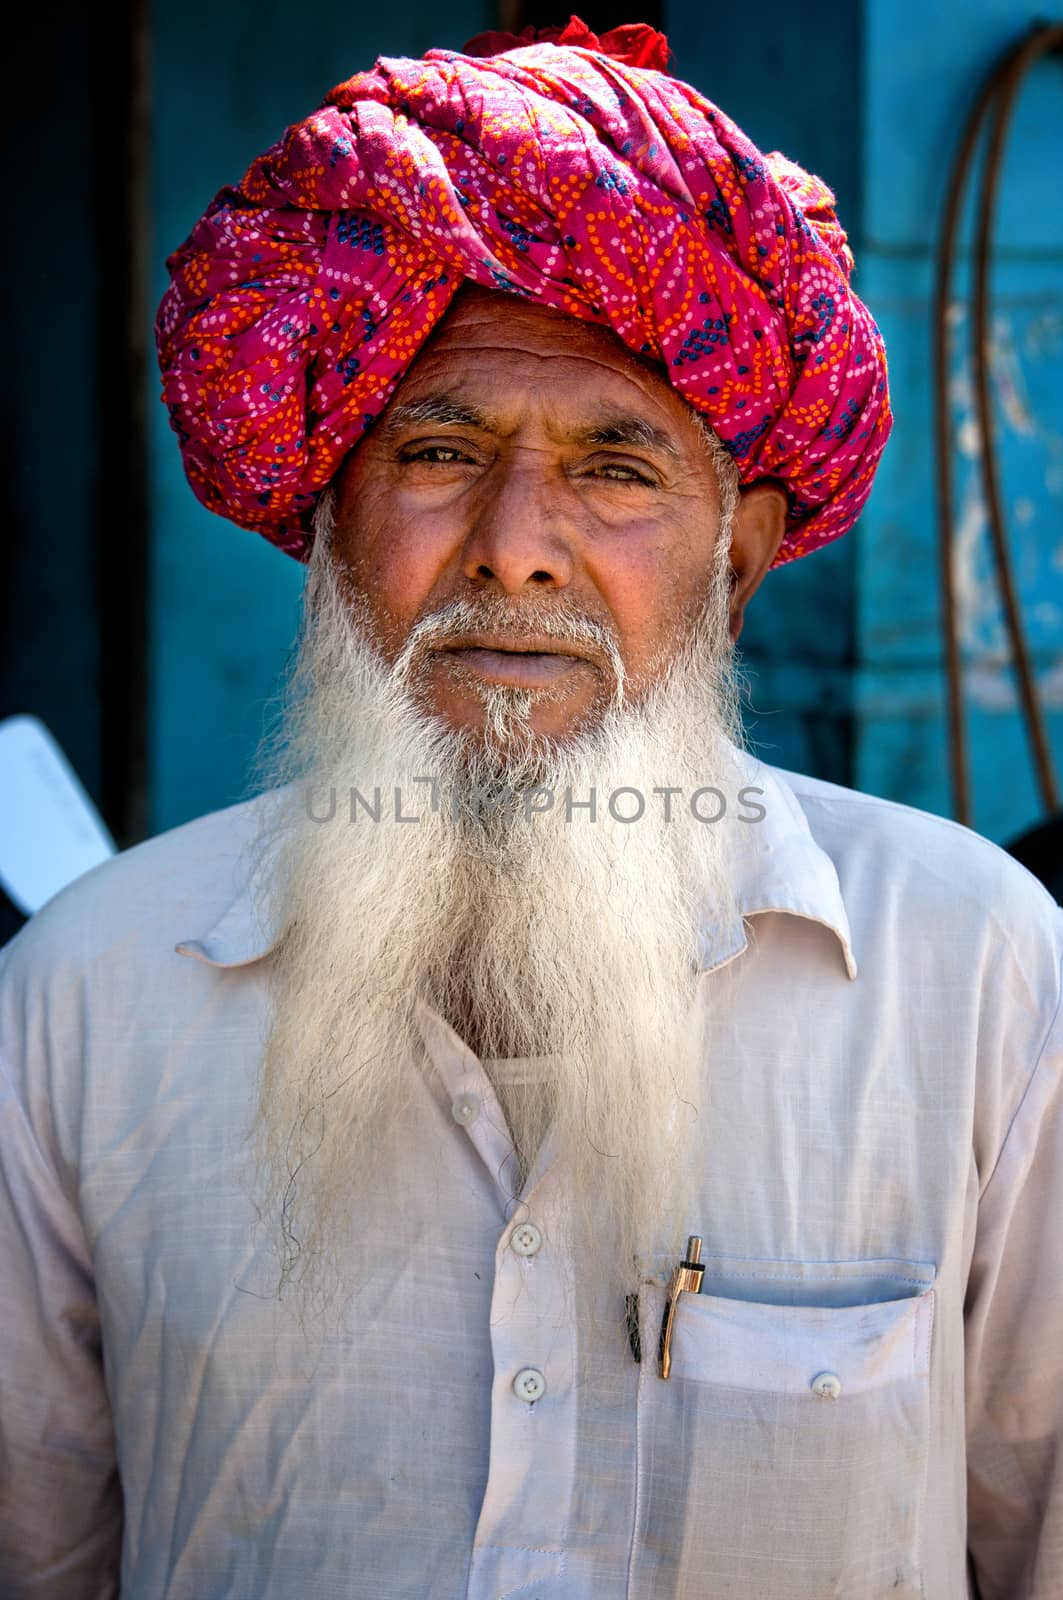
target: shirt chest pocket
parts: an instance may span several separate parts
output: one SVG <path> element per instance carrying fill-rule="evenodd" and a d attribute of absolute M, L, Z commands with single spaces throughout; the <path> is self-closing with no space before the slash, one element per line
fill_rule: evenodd
<path fill-rule="evenodd" d="M 655 1357 L 665 1290 L 645 1285 L 642 1296 L 643 1362 L 638 1391 L 636 1519 L 628 1600 L 715 1600 L 730 1593 L 748 1600 L 906 1600 L 923 1595 L 920 1547 L 929 1427 L 929 1368 L 934 1306 L 934 1267 L 897 1261 L 798 1264 L 709 1260 L 701 1295 L 682 1295 L 673 1332 L 671 1377 L 658 1378 Z"/>

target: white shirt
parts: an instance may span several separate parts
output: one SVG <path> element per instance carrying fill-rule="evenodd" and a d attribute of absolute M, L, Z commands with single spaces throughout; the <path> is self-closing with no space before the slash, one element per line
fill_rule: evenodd
<path fill-rule="evenodd" d="M 739 871 L 744 928 L 704 957 L 711 1109 L 700 1150 L 697 1216 L 707 1264 L 702 1294 L 681 1299 L 667 1383 L 653 1361 L 668 1262 L 648 1272 L 641 1299 L 643 1364 L 635 1365 L 620 1309 L 589 1350 L 589 1375 L 577 1383 L 574 1335 L 561 1298 L 566 1216 L 545 1139 L 519 1205 L 498 1184 L 510 1142 L 486 1073 L 444 1021 L 422 1013 L 430 1064 L 410 1105 L 403 1214 L 365 1214 L 352 1274 L 370 1286 L 354 1329 L 309 1343 L 272 1295 L 274 1265 L 235 1172 L 260 1065 L 272 931 L 255 925 L 241 854 L 264 800 L 210 815 L 125 853 L 63 891 L 0 957 L 0 1593 L 60 1600 L 459 1600 L 824 1600 L 963 1600 L 969 1556 L 984 1600 L 1057 1600 L 1063 1592 L 1063 1116 L 1059 911 L 1037 884 L 999 850 L 947 821 L 756 764 L 767 817 L 744 830 Z"/>

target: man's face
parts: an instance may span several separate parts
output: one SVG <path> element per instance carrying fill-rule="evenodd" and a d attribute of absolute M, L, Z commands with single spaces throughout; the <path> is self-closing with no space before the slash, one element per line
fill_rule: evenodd
<path fill-rule="evenodd" d="M 426 708 L 457 730 L 482 731 L 490 685 L 527 693 L 534 733 L 562 739 L 595 717 L 616 696 L 615 665 L 601 643 L 542 635 L 535 615 L 570 613 L 598 625 L 619 654 L 629 702 L 660 677 L 705 601 L 721 507 L 716 472 L 704 437 L 686 405 L 657 372 L 627 351 L 613 333 L 503 293 L 470 286 L 460 296 L 394 395 L 382 421 L 350 457 L 339 478 L 333 551 L 340 570 L 364 603 L 388 661 L 399 658 L 415 624 L 457 600 L 507 621 L 428 638 L 413 681 Z"/>

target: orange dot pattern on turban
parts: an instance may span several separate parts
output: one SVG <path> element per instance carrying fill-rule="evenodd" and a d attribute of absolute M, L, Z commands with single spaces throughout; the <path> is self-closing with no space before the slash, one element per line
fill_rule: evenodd
<path fill-rule="evenodd" d="M 849 285 L 853 261 L 827 186 L 778 154 L 762 155 L 726 115 L 689 85 L 664 74 L 667 41 L 641 24 L 613 30 L 600 40 L 574 18 L 556 37 L 498 49 L 499 36 L 481 35 L 461 52 L 432 49 L 422 59 L 386 58 L 334 88 L 322 106 L 253 163 L 239 187 L 223 189 L 168 265 L 172 279 L 156 319 L 164 395 L 192 488 L 205 506 L 306 560 L 316 498 L 376 419 L 466 278 L 612 329 L 630 348 L 664 364 L 671 384 L 710 423 L 733 456 L 743 483 L 773 477 L 786 487 L 790 513 L 778 565 L 845 533 L 865 502 L 890 426 L 884 346 L 878 328 Z"/>

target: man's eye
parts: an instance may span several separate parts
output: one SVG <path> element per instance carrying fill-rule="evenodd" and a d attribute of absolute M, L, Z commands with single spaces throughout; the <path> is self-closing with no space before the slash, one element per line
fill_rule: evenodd
<path fill-rule="evenodd" d="M 430 464 L 448 465 L 460 460 L 468 460 L 455 446 L 424 446 L 400 453 L 400 460 L 405 463 L 417 461 L 426 461 Z"/>
<path fill-rule="evenodd" d="M 610 481 L 621 483 L 630 483 L 648 486 L 655 486 L 653 479 L 625 463 L 607 463 L 596 470 L 598 474 L 608 477 Z"/>

